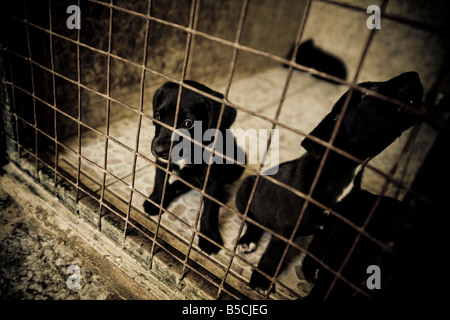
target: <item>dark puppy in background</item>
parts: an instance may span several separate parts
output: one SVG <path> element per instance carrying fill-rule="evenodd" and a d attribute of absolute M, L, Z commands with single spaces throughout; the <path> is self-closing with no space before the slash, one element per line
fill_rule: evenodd
<path fill-rule="evenodd" d="M 206 146 L 211 145 L 211 141 L 203 141 L 204 132 L 209 129 L 219 129 L 222 137 L 222 146 L 234 145 L 234 159 L 242 161 L 245 157 L 244 151 L 236 146 L 233 135 L 227 130 L 232 124 L 236 117 L 236 110 L 228 106 L 224 107 L 220 128 L 216 128 L 222 104 L 184 87 L 182 90 L 176 129 L 182 129 L 187 130 L 192 138 Z M 169 169 L 175 172 L 181 178 L 201 189 L 203 185 L 208 165 L 204 156 L 205 149 L 189 141 L 190 146 L 189 150 L 183 149 L 184 154 L 172 155 Z M 227 162 L 224 158 L 221 164 L 219 160 L 211 165 L 210 173 L 205 192 L 209 195 L 222 202 L 226 200 L 224 196 L 224 186 L 237 180 L 243 172 L 243 167 Z M 167 82 L 156 91 L 153 100 L 153 117 L 158 120 L 170 126 L 174 126 L 174 121 L 178 95 L 180 88 L 178 84 Z M 201 215 L 200 232 L 218 243 L 223 244 L 218 225 L 218 219 L 220 206 L 205 196 Z M 155 136 L 152 141 L 151 150 L 158 164 L 165 167 L 169 158 L 169 152 L 173 131 L 155 122 Z M 188 186 L 179 180 L 177 180 L 171 184 L 167 183 L 163 205 L 164 209 L 178 196 L 190 190 Z M 159 205 L 162 199 L 165 172 L 156 167 L 155 183 L 150 199 Z M 199 247 L 208 254 L 216 253 L 221 249 L 201 236 L 199 242 Z M 207 87 L 194 81 L 185 81 L 185 83 L 202 91 L 219 98 L 223 98 L 222 94 L 214 91 Z M 151 215 L 159 214 L 159 208 L 149 201 L 145 201 L 144 206 L 145 212 Z M 174 148 L 184 140 L 174 141 L 173 146 Z M 194 129 L 199 130 L 200 135 L 194 133 Z M 209 160 L 209 153 L 207 153 L 206 159 Z M 195 137 L 200 136 L 201 142 Z M 223 147 L 220 153 L 225 153 Z"/>
<path fill-rule="evenodd" d="M 349 194 L 343 200 L 332 206 L 332 210 L 349 220 L 359 227 L 362 226 L 375 205 L 371 218 L 365 229 L 367 233 L 383 243 L 385 247 L 379 245 L 362 234 L 351 255 L 341 273 L 344 278 L 372 297 L 386 298 L 394 292 L 392 281 L 396 274 L 404 272 L 401 267 L 401 255 L 411 236 L 412 219 L 405 208 L 399 200 L 385 196 L 378 200 L 378 196 L 364 190 L 359 190 Z M 335 271 L 339 270 L 358 235 L 358 231 L 333 214 L 329 214 L 325 220 L 323 229 L 315 235 L 307 250 Z M 308 255 L 306 255 L 301 266 L 306 279 L 315 282 L 313 287 L 307 298 L 311 300 L 316 299 L 324 299 L 334 279 L 333 274 Z M 354 289 L 339 278 L 330 293 L 327 299 L 363 298 L 362 293 Z M 366 270 L 372 265 L 380 267 L 381 274 L 380 281 L 380 290 L 368 288 L 366 282 L 371 273 Z"/>
<path fill-rule="evenodd" d="M 295 58 L 295 62 L 304 66 L 316 69 L 318 71 L 323 72 L 341 79 L 345 80 L 347 77 L 347 70 L 345 65 L 343 61 L 339 58 L 315 46 L 313 41 L 314 40 L 310 39 L 300 44 Z M 290 60 L 292 55 L 294 51 L 293 47 L 286 58 Z M 315 75 L 314 76 L 319 78 L 330 82 L 335 83 L 334 81 L 319 77 Z M 288 65 L 283 65 L 286 67 Z"/>
<path fill-rule="evenodd" d="M 403 108 L 355 90 L 350 97 L 349 104 L 334 142 L 334 146 L 343 150 L 366 162 L 380 153 L 407 129 L 415 123 L 415 116 Z M 304 203 L 304 199 L 263 178 L 258 181 L 255 194 L 248 211 L 248 216 L 282 236 L 290 238 Z M 331 150 L 330 151 L 312 196 L 316 200 L 329 208 L 351 191 L 355 177 L 361 169 L 361 165 Z M 280 164 L 278 173 L 272 177 L 308 195 L 326 147 L 306 137 L 301 144 L 308 151 L 300 158 Z M 366 82 L 358 85 L 403 102 L 417 108 L 422 100 L 423 90 L 418 73 L 409 71 L 385 82 Z M 273 235 L 257 267 L 268 275 L 273 276 L 287 243 Z M 331 111 L 309 135 L 325 141 L 329 141 L 336 122 L 340 116 L 344 103 L 351 89 L 336 102 Z M 295 236 L 313 235 L 320 228 L 323 210 L 313 204 L 309 203 Z M 238 250 L 242 253 L 253 251 L 264 230 L 251 223 L 247 223 L 247 232 L 240 238 Z M 249 176 L 242 183 L 237 193 L 236 204 L 239 211 L 244 213 L 256 176 Z M 270 281 L 259 272 L 254 271 L 249 284 L 253 286 L 267 288 Z"/>

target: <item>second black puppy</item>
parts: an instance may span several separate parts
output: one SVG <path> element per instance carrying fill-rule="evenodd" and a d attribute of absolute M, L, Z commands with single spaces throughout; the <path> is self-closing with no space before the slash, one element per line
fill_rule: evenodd
<path fill-rule="evenodd" d="M 345 80 L 347 76 L 347 70 L 343 61 L 339 58 L 329 53 L 322 50 L 314 45 L 314 41 L 311 39 L 302 43 L 299 47 L 295 59 L 296 63 L 300 64 L 304 66 L 316 69 L 318 71 L 326 73 Z M 293 47 L 286 58 L 290 59 L 293 53 L 294 49 Z M 330 82 L 335 83 L 334 81 L 323 78 L 317 77 L 319 78 Z M 288 65 L 283 65 L 286 67 Z M 316 75 L 313 76 L 318 77 Z"/>
<path fill-rule="evenodd" d="M 367 162 L 382 151 L 415 122 L 415 117 L 406 109 L 357 91 L 353 91 L 346 112 L 333 145 Z M 304 199 L 265 179 L 260 179 L 247 215 L 283 237 L 290 238 L 304 203 Z M 362 167 L 355 162 L 335 152 L 330 151 L 312 196 L 316 200 L 326 206 L 330 207 L 351 190 L 356 176 Z M 304 193 L 308 194 L 326 148 L 307 137 L 302 143 L 307 152 L 300 158 L 281 164 L 274 178 Z M 418 74 L 414 72 L 407 72 L 385 82 L 366 82 L 359 85 L 416 107 L 422 102 L 423 90 Z M 268 275 L 273 276 L 287 243 L 273 235 L 257 267 Z M 337 101 L 332 110 L 310 134 L 324 141 L 329 141 L 336 122 L 341 115 L 342 108 L 350 90 Z M 320 225 L 323 210 L 309 202 L 296 236 L 313 235 Z M 239 250 L 244 253 L 254 250 L 263 230 L 248 222 L 247 232 L 239 240 Z M 236 196 L 236 204 L 239 211 L 244 213 L 256 176 L 248 176 L 241 185 Z M 265 288 L 270 284 L 269 279 L 254 270 L 250 281 L 250 285 Z"/>
<path fill-rule="evenodd" d="M 216 128 L 219 119 L 221 104 L 189 89 L 183 88 L 182 90 L 177 123 L 175 127 L 177 130 L 182 129 L 197 141 L 205 145 L 211 145 L 212 136 L 209 141 L 203 141 L 204 133 L 209 129 L 218 129 L 222 138 L 218 140 L 222 145 L 220 150 L 225 150 L 225 146 L 234 145 L 233 157 L 240 162 L 245 161 L 245 155 L 242 149 L 237 147 L 232 134 L 227 130 L 235 120 L 236 110 L 228 106 L 224 107 L 220 128 Z M 201 189 L 204 183 L 210 154 L 189 139 L 187 143 L 188 148 L 176 148 L 182 143 L 186 144 L 183 137 L 178 143 L 174 138 L 170 167 L 179 176 L 193 185 Z M 244 170 L 241 166 L 228 162 L 222 158 L 212 164 L 205 192 L 209 195 L 221 201 L 225 201 L 223 187 L 239 178 Z M 158 120 L 170 126 L 174 126 L 175 113 L 180 85 L 168 81 L 156 91 L 153 100 L 153 117 Z M 215 202 L 205 197 L 201 217 L 200 232 L 221 245 L 223 242 L 219 231 L 218 222 L 220 206 Z M 168 160 L 171 141 L 173 135 L 173 131 L 155 122 L 155 136 L 152 142 L 151 150 L 159 165 L 166 166 Z M 190 190 L 188 186 L 179 180 L 166 185 L 163 207 L 167 207 L 176 197 Z M 155 183 L 150 199 L 159 205 L 161 203 L 165 176 L 165 172 L 156 167 Z M 218 252 L 219 248 L 211 242 L 200 236 L 199 241 L 199 247 L 208 254 Z M 205 86 L 194 81 L 185 81 L 185 83 L 213 96 L 223 98 L 223 95 Z M 159 207 L 146 200 L 143 207 L 148 214 L 155 215 L 159 213 Z"/>
<path fill-rule="evenodd" d="M 390 296 L 395 298 L 395 291 L 396 282 L 405 271 L 402 261 L 402 254 L 411 238 L 411 227 L 413 220 L 405 209 L 400 201 L 386 196 L 380 197 L 365 190 L 359 190 L 350 194 L 331 208 L 358 226 L 362 226 L 370 212 L 374 210 L 370 220 L 364 230 L 387 246 L 381 247 L 362 234 L 351 255 L 340 274 L 370 297 L 386 298 Z M 315 235 L 307 250 L 335 271 L 340 269 L 359 232 L 334 215 L 330 214 L 326 217 L 323 229 Z M 309 256 L 306 256 L 302 264 L 303 271 L 306 279 L 315 281 L 314 286 L 307 299 L 324 299 L 334 279 L 334 275 L 324 268 Z M 338 279 L 327 299 L 363 298 L 360 292 Z M 366 283 L 370 275 L 367 271 L 368 267 L 373 265 L 381 268 L 382 276 L 378 279 L 380 287 L 369 289 Z M 378 201 L 377 207 L 373 208 Z"/>

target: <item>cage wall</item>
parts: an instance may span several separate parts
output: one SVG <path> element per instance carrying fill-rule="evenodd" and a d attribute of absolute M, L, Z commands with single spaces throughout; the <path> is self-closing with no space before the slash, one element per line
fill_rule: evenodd
<path fill-rule="evenodd" d="M 440 204 L 441 198 L 426 193 L 423 182 L 417 182 L 433 154 L 434 143 L 440 132 L 447 132 L 449 78 L 448 65 L 448 24 L 445 18 L 445 1 L 271 1 L 152 1 L 78 1 L 81 12 L 81 29 L 67 29 L 69 1 L 30 1 L 2 4 L 2 113 L 8 158 L 52 191 L 84 220 L 114 240 L 154 273 L 159 274 L 152 261 L 160 254 L 168 257 L 178 279 L 194 276 L 210 288 L 210 297 L 295 299 L 307 297 L 313 285 L 302 274 L 301 267 L 311 237 L 282 237 L 284 254 L 276 275 L 266 275 L 274 291 L 255 290 L 248 283 L 268 243 L 276 234 L 236 209 L 235 194 L 246 176 L 256 174 L 262 179 L 272 179 L 260 173 L 268 167 L 298 158 L 306 152 L 299 144 L 331 109 L 334 103 L 351 87 L 356 93 L 364 90 L 356 84 L 366 81 L 385 81 L 403 72 L 414 70 L 418 72 L 425 91 L 422 113 L 417 113 L 418 123 L 367 164 L 362 179 L 362 188 L 377 195 L 393 197 L 408 206 L 426 199 L 425 203 Z M 265 166 L 257 162 L 245 166 L 245 174 L 223 192 L 228 196 L 226 201 L 217 201 L 221 206 L 219 225 L 224 242 L 219 253 L 210 255 L 203 252 L 198 245 L 201 202 L 209 198 L 204 189 L 197 188 L 176 199 L 155 217 L 148 216 L 141 207 L 152 191 L 156 167 L 166 171 L 168 182 L 177 179 L 176 174 L 157 164 L 150 148 L 154 134 L 152 102 L 155 91 L 166 81 L 171 81 L 202 95 L 206 93 L 185 84 L 188 79 L 195 80 L 225 95 L 218 102 L 238 110 L 232 129 L 279 129 L 279 147 L 271 157 L 276 160 Z M 291 49 L 312 38 L 315 46 L 341 60 L 347 69 L 347 78 L 338 81 L 327 73 L 296 62 Z M 237 242 L 250 223 L 263 228 L 265 232 L 255 252 L 247 254 L 237 252 Z M 339 269 L 325 268 L 336 280 L 367 298 L 373 293 L 345 278 L 345 264 Z M 367 6 L 375 4 L 382 8 L 381 29 L 367 29 Z M 369 231 L 347 222 L 360 236 L 383 248 L 387 245 L 375 237 Z M 284 185 L 285 190 L 320 206 L 306 194 Z M 246 148 L 261 142 L 248 138 Z M 162 272 L 162 281 L 167 281 L 167 273 Z"/>

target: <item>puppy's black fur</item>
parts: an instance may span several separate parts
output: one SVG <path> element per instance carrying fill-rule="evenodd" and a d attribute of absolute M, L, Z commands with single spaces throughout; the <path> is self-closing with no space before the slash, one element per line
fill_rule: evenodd
<path fill-rule="evenodd" d="M 345 80 L 347 76 L 347 70 L 342 60 L 337 57 L 318 48 L 314 46 L 314 41 L 311 39 L 302 43 L 299 47 L 295 59 L 296 63 L 303 65 L 334 76 L 341 79 Z M 291 59 L 294 49 L 293 47 L 288 55 L 287 59 Z M 320 78 L 329 81 L 333 83 L 335 82 L 324 78 Z M 286 67 L 288 65 L 283 65 Z"/>
<path fill-rule="evenodd" d="M 189 89 L 182 88 L 181 99 L 176 129 L 187 129 L 194 139 L 194 121 L 201 121 L 201 139 L 203 140 L 203 133 L 209 129 L 216 129 L 221 109 L 221 104 Z M 205 192 L 221 202 L 225 201 L 223 186 L 232 183 L 240 177 L 244 169 L 240 165 L 227 163 L 223 158 L 223 164 L 217 163 L 212 164 Z M 197 164 L 194 160 L 196 156 L 203 160 L 202 154 L 205 149 L 194 145 L 191 140 L 191 152 L 182 155 L 183 161 L 190 160 L 190 164 L 185 164 L 180 161 L 176 163 L 170 162 L 170 170 L 174 171 L 183 179 L 197 187 L 202 189 L 208 165 L 204 160 Z M 153 108 L 154 118 L 173 127 L 179 88 L 178 84 L 167 82 L 156 91 L 153 100 Z M 201 217 L 200 232 L 220 244 L 223 244 L 218 225 L 218 218 L 220 206 L 215 202 L 205 197 Z M 172 135 L 172 131 L 155 122 L 155 136 L 152 142 L 151 151 L 156 156 L 158 164 L 165 166 L 169 157 L 169 151 Z M 233 134 L 226 130 L 235 120 L 236 110 L 225 105 L 220 128 L 223 139 L 223 146 L 234 143 L 234 156 L 236 160 L 245 158 L 244 151 L 236 146 Z M 178 180 L 167 185 L 163 205 L 164 209 L 178 196 L 190 190 L 187 185 Z M 155 183 L 150 199 L 159 204 L 161 203 L 165 173 L 156 167 Z M 219 247 L 200 236 L 199 247 L 208 254 L 219 252 Z M 219 98 L 224 96 L 197 82 L 187 80 L 185 83 Z M 143 207 L 148 214 L 155 215 L 159 213 L 159 208 L 146 200 Z M 211 141 L 199 141 L 207 146 L 211 145 Z M 174 141 L 174 147 L 183 140 L 178 142 Z M 225 153 L 225 146 L 222 151 Z"/>
<path fill-rule="evenodd" d="M 401 255 L 412 234 L 412 218 L 399 200 L 384 196 L 378 201 L 378 196 L 364 190 L 360 190 L 351 193 L 342 200 L 332 207 L 333 210 L 357 225 L 361 227 L 375 204 L 379 201 L 364 231 L 386 245 L 386 247 L 382 247 L 365 236 L 361 235 L 350 257 L 341 273 L 346 279 L 372 297 L 385 298 L 392 296 L 395 291 L 392 281 L 396 274 L 403 272 L 401 265 Z M 335 271 L 339 270 L 355 240 L 359 232 L 332 213 L 325 220 L 323 229 L 315 235 L 308 249 L 309 252 Z M 302 268 L 306 279 L 315 281 L 314 287 L 308 296 L 310 300 L 324 298 L 334 279 L 334 275 L 308 255 L 303 259 Z M 339 278 L 327 298 L 331 299 L 360 298 L 367 297 L 351 287 Z M 379 266 L 381 270 L 381 290 L 375 289 L 368 289 L 366 282 L 370 275 L 366 269 L 371 265 Z"/>
<path fill-rule="evenodd" d="M 335 146 L 352 154 L 359 159 L 367 161 L 381 152 L 415 122 L 415 117 L 409 112 L 397 106 L 354 90 L 334 143 Z M 265 179 L 260 179 L 257 185 L 255 194 L 247 215 L 286 238 L 290 238 L 305 200 Z M 327 206 L 335 204 L 345 189 L 353 183 L 358 164 L 336 153 L 331 150 L 326 160 L 324 167 L 312 196 L 316 200 Z M 302 143 L 307 152 L 300 158 L 281 164 L 274 178 L 304 193 L 308 194 L 326 148 L 307 137 Z M 414 72 L 407 72 L 385 82 L 364 82 L 361 86 L 418 107 L 423 95 L 423 90 L 418 74 Z M 277 237 L 273 236 L 257 267 L 268 275 L 273 276 L 286 244 Z M 336 121 L 339 117 L 349 89 L 337 102 L 332 110 L 310 134 L 325 141 L 329 141 Z M 323 210 L 309 202 L 296 236 L 311 235 L 319 228 Z M 239 241 L 239 251 L 244 252 L 251 252 L 264 231 L 249 222 L 247 230 Z M 255 180 L 255 176 L 249 176 L 242 182 L 236 197 L 237 209 L 243 213 Z M 253 272 L 250 282 L 252 286 L 267 288 L 269 280 L 258 272 Z"/>

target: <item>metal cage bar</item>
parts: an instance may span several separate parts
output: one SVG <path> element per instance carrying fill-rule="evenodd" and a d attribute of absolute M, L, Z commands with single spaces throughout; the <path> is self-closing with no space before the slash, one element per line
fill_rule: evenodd
<path fill-rule="evenodd" d="M 105 134 L 104 153 L 104 160 L 103 165 L 104 169 L 102 182 L 101 187 L 101 192 L 99 204 L 99 230 L 101 227 L 101 219 L 103 208 L 103 204 L 105 196 L 105 190 L 107 174 L 108 153 L 109 141 L 110 121 L 111 103 L 111 99 L 106 99 L 106 119 L 105 128 L 106 136 Z M 113 14 L 113 10 L 111 7 L 109 10 L 108 43 L 107 54 L 106 87 L 106 98 L 110 97 L 111 93 L 111 59 L 112 35 Z M 112 0 L 110 2 L 112 5 Z"/>
<path fill-rule="evenodd" d="M 33 62 L 32 56 L 30 40 L 29 31 L 29 27 L 30 26 L 26 25 L 26 38 L 29 58 L 27 59 L 30 64 L 31 80 L 32 95 L 33 105 L 33 115 L 34 123 L 31 125 L 34 129 L 34 143 L 35 163 L 36 171 L 37 173 L 39 168 L 38 151 L 38 136 L 37 125 L 36 102 L 36 96 L 34 76 L 33 67 L 32 60 Z M 24 9 L 26 20 L 28 15 L 26 3 L 24 3 Z"/>
<path fill-rule="evenodd" d="M 126 219 L 124 231 L 124 242 L 126 236 L 131 210 L 131 205 L 134 193 L 133 191 L 135 184 L 136 167 L 137 163 L 138 156 L 140 135 L 142 122 L 142 114 L 139 115 L 137 130 L 136 131 L 136 140 L 133 158 L 132 173 L 131 183 L 130 198 L 126 215 Z M 143 113 L 144 99 L 145 69 L 142 69 L 140 79 L 139 105 L 140 113 Z M 146 65 L 147 61 L 148 49 L 148 42 L 150 26 L 150 22 L 148 19 L 146 22 L 144 41 L 144 52 L 142 60 L 142 65 Z M 147 7 L 147 14 L 150 15 L 151 7 L 151 0 L 149 0 Z"/>
<path fill-rule="evenodd" d="M 151 255 L 152 259 L 155 252 L 155 243 L 159 231 L 161 219 L 163 208 L 163 204 L 165 196 L 166 188 L 169 178 L 169 172 L 170 162 L 173 146 L 173 141 L 172 139 L 169 148 L 169 155 L 168 162 L 166 166 L 161 203 L 157 204 L 160 209 L 158 214 L 157 227 L 154 237 L 154 241 L 152 245 Z M 187 33 L 184 54 L 183 65 L 182 67 L 180 83 L 184 81 L 186 75 L 189 57 L 192 39 L 192 34 Z M 182 89 L 181 84 L 179 87 L 174 118 L 174 122 L 173 127 L 169 128 L 172 130 L 176 130 L 176 126 L 180 108 Z M 195 13 L 197 4 L 197 0 L 192 0 L 190 9 L 189 24 L 190 28 L 192 28 L 194 21 Z M 181 276 L 182 278 L 185 270 L 184 268 Z M 184 267 L 187 265 L 183 262 Z M 193 245 L 190 242 L 189 246 Z"/>

